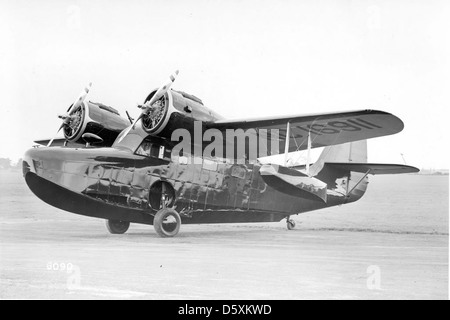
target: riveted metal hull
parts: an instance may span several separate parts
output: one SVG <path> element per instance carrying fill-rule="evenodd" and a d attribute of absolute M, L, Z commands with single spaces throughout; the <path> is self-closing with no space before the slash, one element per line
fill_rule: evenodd
<path fill-rule="evenodd" d="M 85 148 L 79 149 L 57 147 L 30 149 L 24 157 L 24 176 L 31 190 L 44 201 L 63 210 L 92 217 L 123 220 L 138 223 L 152 224 L 154 214 L 160 209 L 150 206 L 150 188 L 155 182 L 164 181 L 173 186 L 175 199 L 173 206 L 180 214 L 184 223 L 222 223 L 279 221 L 288 215 L 296 214 L 356 200 L 336 193 L 329 195 L 327 203 L 280 192 L 266 184 L 259 173 L 260 165 L 236 165 L 225 163 L 182 164 L 140 156 L 112 148 Z M 332 177 L 328 171 L 327 178 L 331 181 L 340 176 L 346 176 L 345 172 Z"/>

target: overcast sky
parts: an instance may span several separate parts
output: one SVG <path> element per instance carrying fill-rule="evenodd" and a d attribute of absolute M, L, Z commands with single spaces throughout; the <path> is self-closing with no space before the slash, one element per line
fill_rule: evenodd
<path fill-rule="evenodd" d="M 397 135 L 369 140 L 369 161 L 403 163 L 401 152 L 409 164 L 422 168 L 449 168 L 448 133 L 450 90 L 450 38 L 450 6 L 448 1 L 264 1 L 260 0 L 226 1 L 10 1 L 0 0 L 0 109 L 1 157 L 19 158 L 35 139 L 52 137 L 60 125 L 57 115 L 64 112 L 88 82 L 94 82 L 88 99 L 115 107 L 124 115 L 126 110 L 136 117 L 139 113 L 136 104 L 141 103 L 149 92 L 163 83 L 174 70 L 179 69 L 180 74 L 173 87 L 198 96 L 209 106 L 225 117 L 233 118 L 288 115 L 370 108 L 392 112 L 404 121 L 406 129 Z"/>

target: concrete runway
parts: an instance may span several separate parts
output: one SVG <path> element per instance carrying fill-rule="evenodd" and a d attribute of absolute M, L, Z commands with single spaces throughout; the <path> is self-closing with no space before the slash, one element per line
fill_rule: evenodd
<path fill-rule="evenodd" d="M 370 233 L 362 232 L 301 230 L 285 231 L 282 224 L 268 225 L 236 225 L 184 226 L 179 238 L 160 239 L 153 230 L 144 226 L 135 226 L 126 235 L 108 235 L 100 221 L 83 220 L 73 224 L 66 221 L 20 221 L 20 228 L 27 232 L 17 232 L 17 223 L 1 225 L 1 298 L 134 298 L 157 299 L 374 299 L 426 299 L 431 298 L 446 299 L 448 286 L 447 237 L 433 235 Z M 61 270 L 65 263 L 79 267 L 80 282 L 73 280 L 76 274 Z M 379 269 L 379 286 L 373 277 Z"/>
<path fill-rule="evenodd" d="M 2 201 L 0 227 L 0 298 L 53 299 L 234 299 L 448 299 L 448 232 L 398 231 L 352 227 L 332 227 L 327 213 L 295 216 L 299 224 L 296 230 L 287 231 L 284 222 L 269 224 L 213 225 L 183 225 L 178 237 L 169 239 L 158 238 L 152 226 L 133 225 L 126 235 L 108 235 L 103 221 L 74 215 L 50 207 L 28 193 L 21 183 L 17 182 L 17 197 L 8 197 L 8 204 Z M 321 225 L 311 222 L 308 217 L 329 222 Z M 335 208 L 332 217 L 344 209 Z M 69 273 L 66 269 L 67 264 L 71 269 Z"/>

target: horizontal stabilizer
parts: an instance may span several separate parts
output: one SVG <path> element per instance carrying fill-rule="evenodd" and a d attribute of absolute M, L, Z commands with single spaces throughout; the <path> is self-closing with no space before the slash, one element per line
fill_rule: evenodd
<path fill-rule="evenodd" d="M 373 175 L 390 174 L 412 173 L 416 173 L 420 171 L 419 169 L 411 166 L 394 164 L 388 164 L 366 163 L 340 163 L 336 162 L 332 163 L 327 162 L 326 166 L 332 167 L 340 170 L 357 172 L 362 173 L 368 173 Z"/>

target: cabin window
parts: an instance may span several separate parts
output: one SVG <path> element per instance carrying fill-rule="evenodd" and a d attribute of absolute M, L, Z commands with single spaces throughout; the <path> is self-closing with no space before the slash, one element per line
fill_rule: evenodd
<path fill-rule="evenodd" d="M 163 159 L 169 160 L 171 156 L 171 150 L 157 143 L 153 143 L 150 141 L 143 141 L 142 143 L 136 151 L 136 154 L 148 157 Z"/>

